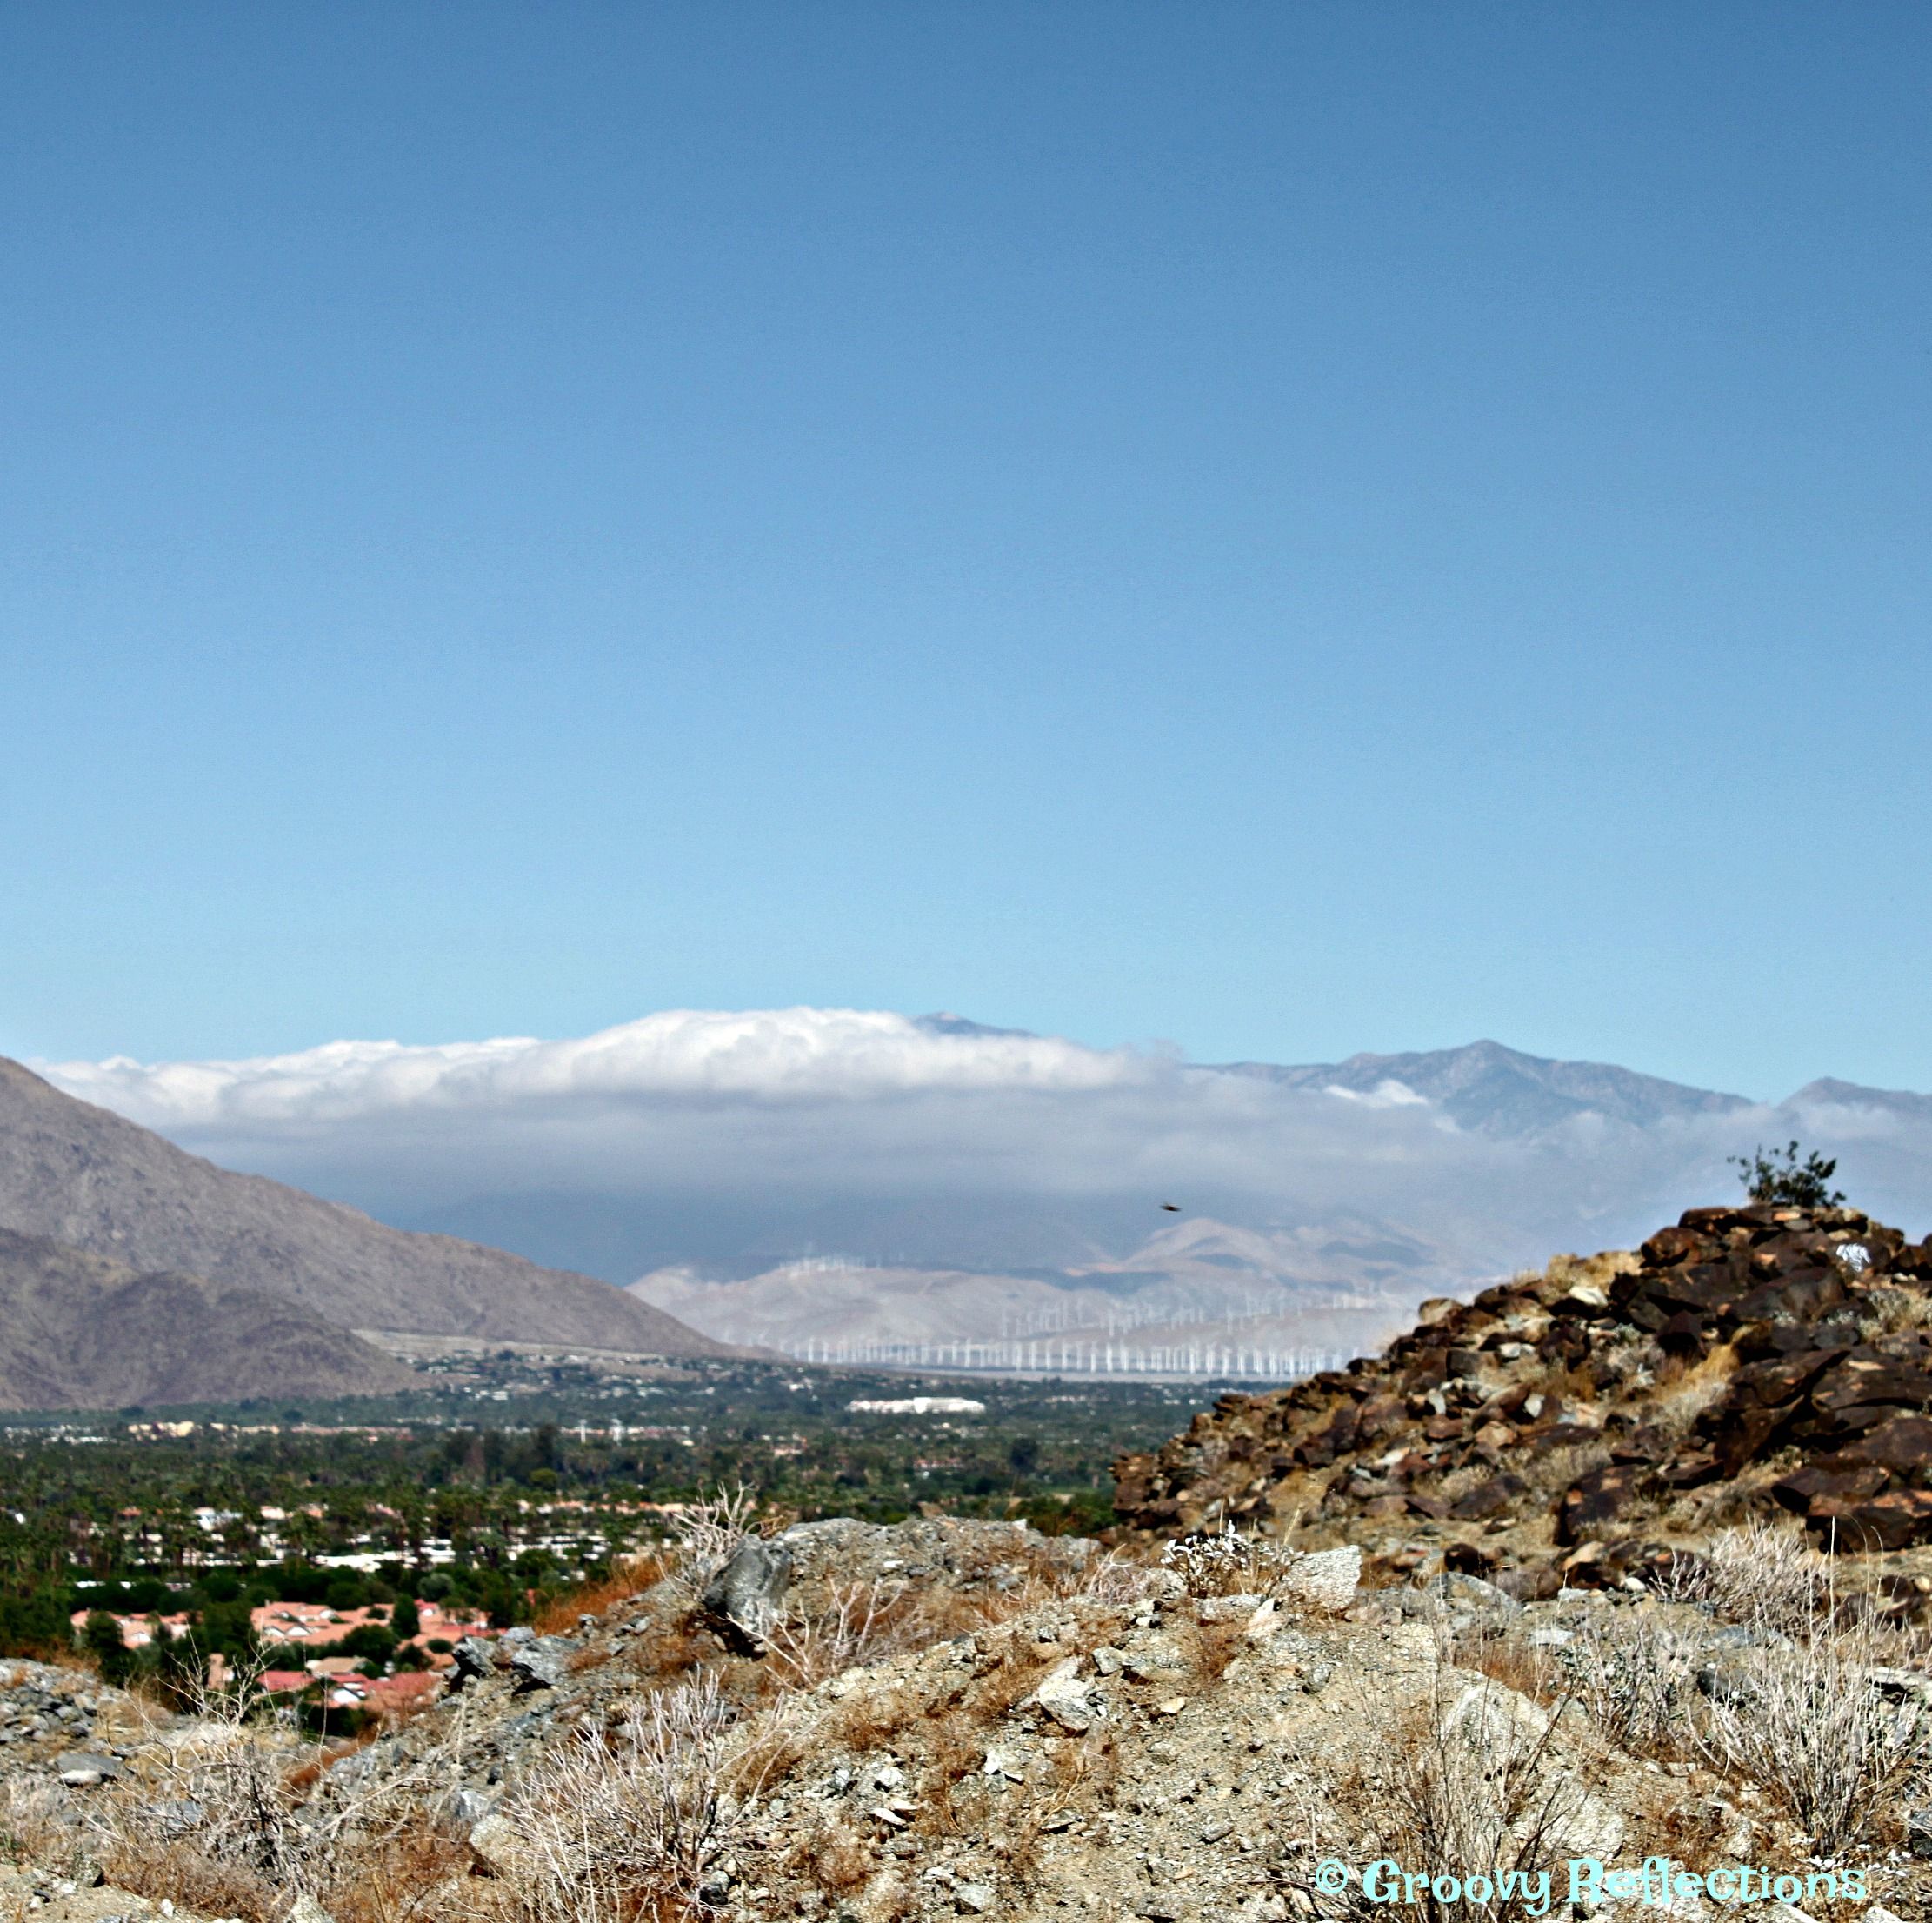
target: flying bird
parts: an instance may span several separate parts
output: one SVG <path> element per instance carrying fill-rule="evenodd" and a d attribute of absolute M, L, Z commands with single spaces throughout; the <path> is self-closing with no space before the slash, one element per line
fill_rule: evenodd
<path fill-rule="evenodd" d="M 1179 1205 L 1169 1203 L 1163 1203 L 1159 1206 L 1163 1211 L 1177 1213 L 1182 1212 Z"/>

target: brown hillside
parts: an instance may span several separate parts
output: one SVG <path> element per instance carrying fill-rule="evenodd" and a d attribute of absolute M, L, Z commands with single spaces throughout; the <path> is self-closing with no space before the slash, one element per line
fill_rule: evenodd
<path fill-rule="evenodd" d="M 730 1349 L 621 1290 L 587 1276 L 544 1268 L 509 1253 L 444 1236 L 403 1232 L 272 1180 L 227 1171 L 110 1112 L 66 1095 L 18 1064 L 0 1057 L 0 1225 L 112 1259 L 139 1271 L 181 1271 L 282 1297 L 340 1327 L 558 1342 L 677 1356 L 729 1354 Z"/>
<path fill-rule="evenodd" d="M 1360 1543 L 1396 1572 L 1435 1565 L 1498 1577 L 1519 1594 L 1612 1580 L 1750 1509 L 1795 1511 L 1822 1541 L 1855 1550 L 1932 1541 L 1932 1249 L 1854 1212 L 1752 1207 L 1693 1209 L 1633 1254 L 1558 1258 L 1545 1273 L 1489 1289 L 1468 1305 L 1436 1301 L 1382 1354 L 1269 1395 L 1230 1395 L 1159 1451 L 1117 1463 L 1117 1507 L 1135 1527 L 1165 1534 L 1204 1525 L 1285 1527 L 1292 1517 Z"/>
<path fill-rule="evenodd" d="M 237 1400 L 252 1396 L 383 1394 L 408 1386 L 409 1372 L 351 1334 L 281 1297 L 183 1273 L 142 1273 L 44 1239 L 0 1232 L 0 1407 L 17 1409 L 103 1407 Z"/>

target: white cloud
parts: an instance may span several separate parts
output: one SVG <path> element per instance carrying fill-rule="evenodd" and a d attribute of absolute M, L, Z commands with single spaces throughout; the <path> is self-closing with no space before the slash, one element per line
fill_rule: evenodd
<path fill-rule="evenodd" d="M 128 1058 L 43 1065 L 41 1072 L 70 1092 L 156 1128 L 202 1129 L 250 1123 L 342 1122 L 410 1111 L 475 1110 L 576 1098 L 734 1097 L 761 1101 L 825 1101 L 930 1092 L 1085 1091 L 1143 1082 L 1165 1072 L 1165 1062 L 1124 1050 L 1103 1051 L 1044 1036 L 932 1032 L 899 1014 L 797 1008 L 752 1012 L 666 1011 L 578 1040 L 506 1038 L 441 1045 L 340 1041 L 290 1055 L 232 1061 L 143 1064 Z"/>
<path fill-rule="evenodd" d="M 1634 1128 L 1588 1116 L 1516 1140 L 1457 1128 L 1443 1109 L 1394 1080 L 1364 1095 L 1187 1067 L 1166 1053 L 1088 1048 L 1060 1039 L 931 1028 L 893 1013 L 796 1008 L 736 1013 L 667 1011 L 579 1040 L 500 1039 L 435 1046 L 346 1041 L 286 1055 L 233 1061 L 58 1063 L 42 1068 L 51 1081 L 229 1166 L 273 1175 L 415 1226 L 444 1226 L 615 1274 L 643 1249 L 652 1264 L 747 1248 L 832 1248 L 885 1255 L 903 1248 L 961 1266 L 1055 1266 L 1089 1253 L 1125 1255 L 1158 1223 L 1161 1201 L 1249 1226 L 1370 1219 L 1412 1231 L 1476 1273 L 1643 1234 L 1683 1207 L 1735 1193 L 1722 1158 L 1788 1122 L 1762 1109 Z M 1927 1131 L 1861 1115 L 1841 1133 L 1874 1137 L 1842 1174 L 1868 1205 L 1913 1223 L 1924 1214 Z"/>
<path fill-rule="evenodd" d="M 1371 1107 L 1393 1107 L 1428 1105 L 1428 1098 L 1398 1080 L 1389 1078 L 1379 1082 L 1372 1091 L 1366 1092 L 1351 1089 L 1339 1084 L 1325 1085 L 1322 1093 Z"/>
<path fill-rule="evenodd" d="M 1300 1207 L 1346 1188 L 1357 1194 L 1408 1182 L 1417 1167 L 1490 1155 L 1425 1102 L 1350 1100 L 1187 1067 L 1166 1053 L 1095 1048 L 1047 1036 L 936 1031 L 895 1013 L 799 1008 L 740 1013 L 669 1011 L 575 1041 L 510 1038 L 434 1046 L 345 1041 L 290 1055 L 238 1061 L 145 1064 L 125 1059 L 43 1065 L 55 1083 L 229 1165 L 273 1174 L 387 1214 L 517 1189 L 625 1198 L 789 1194 L 806 1199 L 963 1194 L 1060 1198 L 1132 1194 L 1150 1188 L 1259 1196 Z"/>

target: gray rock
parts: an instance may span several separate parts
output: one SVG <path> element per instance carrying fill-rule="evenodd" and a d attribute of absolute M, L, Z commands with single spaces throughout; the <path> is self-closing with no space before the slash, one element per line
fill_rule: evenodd
<path fill-rule="evenodd" d="M 67 1752 L 55 1757 L 52 1767 L 63 1783 L 70 1787 L 94 1787 L 114 1779 L 120 1774 L 120 1766 L 112 1757 L 93 1752 Z"/>
<path fill-rule="evenodd" d="M 703 1592 L 699 1605 L 701 1615 L 736 1654 L 761 1656 L 765 1651 L 767 1634 L 778 1620 L 793 1568 L 791 1552 L 784 1544 L 752 1537 L 743 1541 Z"/>
<path fill-rule="evenodd" d="M 568 1676 L 568 1659 L 580 1646 L 572 1640 L 559 1637 L 544 1637 L 513 1647 L 506 1665 L 515 1679 L 518 1693 L 558 1687 Z"/>
<path fill-rule="evenodd" d="M 1742 1670 L 1706 1664 L 1695 1672 L 1695 1681 L 1699 1693 L 1720 1707 L 1733 1707 L 1749 1704 L 1756 1699 L 1757 1690 L 1749 1676 Z"/>
<path fill-rule="evenodd" d="M 183 1798 L 159 1801 L 147 1805 L 143 1813 L 150 1826 L 163 1838 L 177 1838 L 189 1833 L 202 1823 L 206 1814 L 205 1806 L 197 1799 Z"/>
<path fill-rule="evenodd" d="M 1264 1599 L 1260 1594 L 1238 1594 L 1201 1599 L 1197 1607 L 1199 1620 L 1204 1623 L 1221 1623 L 1248 1620 L 1261 1607 Z"/>
<path fill-rule="evenodd" d="M 1701 1640 L 1707 1647 L 1729 1649 L 1746 1648 L 1756 1646 L 1760 1638 L 1748 1625 L 1738 1624 L 1714 1627 L 1703 1632 Z"/>
<path fill-rule="evenodd" d="M 333 1920 L 312 1895 L 304 1893 L 297 1897 L 295 1903 L 288 1913 L 287 1923 L 333 1923 Z"/>
<path fill-rule="evenodd" d="M 1932 1705 L 1932 1676 L 1921 1672 L 1893 1667 L 1875 1667 L 1867 1671 L 1869 1684 L 1888 1700 L 1896 1702 L 1911 1701 L 1924 1705 Z"/>
<path fill-rule="evenodd" d="M 986 1882 L 956 1882 L 953 1893 L 957 1909 L 963 1913 L 986 1914 L 994 1906 L 995 1893 L 991 1886 Z"/>
<path fill-rule="evenodd" d="M 1078 1675 L 1083 1659 L 1076 1655 L 1063 1660 L 1051 1669 L 1023 1706 L 1035 1704 L 1063 1727 L 1076 1734 L 1085 1733 L 1104 1713 L 1090 1696 Z"/>
<path fill-rule="evenodd" d="M 1464 1572 L 1443 1571 L 1425 1586 L 1424 1593 L 1437 1598 L 1450 1607 L 1512 1618 L 1522 1614 L 1523 1604 L 1495 1584 Z"/>
<path fill-rule="evenodd" d="M 447 1800 L 446 1808 L 450 1820 L 456 1825 L 467 1829 L 472 1828 L 492 1813 L 496 1807 L 496 1799 L 475 1789 L 461 1788 L 453 1793 Z"/>
<path fill-rule="evenodd" d="M 453 1692 L 472 1682 L 486 1680 L 495 1673 L 496 1652 L 490 1641 L 480 1637 L 466 1636 L 456 1644 L 453 1650 L 454 1667 L 449 1687 Z"/>
<path fill-rule="evenodd" d="M 1922 1860 L 1932 1859 L 1932 1809 L 1922 1807 L 1906 1811 L 1905 1823 L 1908 1847 L 1914 1857 Z"/>

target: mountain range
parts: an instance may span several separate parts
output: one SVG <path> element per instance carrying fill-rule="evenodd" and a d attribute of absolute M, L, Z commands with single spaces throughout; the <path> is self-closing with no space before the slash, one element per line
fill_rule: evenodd
<path fill-rule="evenodd" d="M 1656 1212 L 1735 1190 L 1727 1158 L 1759 1140 L 1728 1128 L 1749 1123 L 1772 1141 L 1786 1128 L 1815 1143 L 1843 1144 L 1885 1206 L 1914 1218 L 1932 1208 L 1932 1097 L 1822 1079 L 1773 1106 L 1605 1064 L 1537 1057 L 1487 1040 L 1442 1051 L 1356 1055 L 1342 1061 L 1289 1066 L 1252 1061 L 1190 1066 L 1188 1075 L 1252 1082 L 1386 1114 L 1393 1125 L 1426 1120 L 1461 1139 L 1460 1183 L 1445 1194 L 1421 1165 L 1409 1193 L 1383 1182 L 1374 1211 L 1342 1181 L 1323 1208 L 1256 1213 L 1252 1197 L 1236 1201 L 1231 1221 L 1202 1212 L 1115 1251 L 1061 1257 L 1049 1268 L 982 1274 L 976 1289 L 957 1271 L 890 1261 L 866 1270 L 797 1261 L 707 1282 L 688 1266 L 655 1271 L 632 1285 L 634 1292 L 718 1334 L 817 1354 L 829 1339 L 889 1348 L 1018 1337 L 1044 1355 L 1065 1333 L 1083 1341 L 1156 1341 L 1356 1351 L 1401 1325 L 1425 1296 L 1466 1290 L 1547 1254 L 1562 1241 L 1635 1236 Z M 934 1034 L 1012 1037 L 1021 1034 L 944 1015 L 921 1019 Z M 1392 1130 L 1387 1150 L 1398 1156 L 1411 1146 Z M 1053 1240 L 1068 1240 L 1067 1208 Z"/>
<path fill-rule="evenodd" d="M 1072 1346 L 1281 1352 L 1369 1347 L 1426 1296 L 1460 1292 L 1565 1249 L 1623 1244 L 1685 1208 L 1736 1194 L 1733 1156 L 1793 1136 L 1837 1157 L 1854 1202 L 1913 1228 L 1932 1201 L 1932 1097 L 1822 1079 L 1775 1104 L 1593 1062 L 1545 1059 L 1496 1043 L 1298 1065 L 1187 1062 L 1165 1051 L 1103 1050 L 952 1016 L 795 1009 L 733 1014 L 671 1012 L 577 1040 L 416 1045 L 348 1042 L 253 1062 L 0 1064 L 0 1227 L 115 1263 L 127 1277 L 182 1277 L 258 1293 L 337 1332 L 405 1331 L 696 1355 L 747 1343 L 824 1355 L 896 1348 L 934 1360 L 957 1343 L 1000 1344 L 1019 1362 Z M 307 1354 L 308 1380 L 370 1382 L 375 1355 L 288 1327 L 276 1355 Z M 0 1403 L 53 1393 L 49 1372 L 10 1386 L 0 1364 Z"/>

